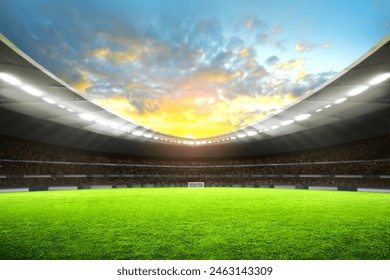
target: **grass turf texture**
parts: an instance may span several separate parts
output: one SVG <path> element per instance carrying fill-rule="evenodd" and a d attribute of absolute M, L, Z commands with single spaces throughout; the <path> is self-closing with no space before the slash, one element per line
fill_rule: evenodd
<path fill-rule="evenodd" d="M 0 194 L 0 259 L 7 259 L 390 259 L 390 194 L 271 189 L 213 188 L 207 189 L 168 188 L 149 189 L 121 189 L 7 193 Z"/>

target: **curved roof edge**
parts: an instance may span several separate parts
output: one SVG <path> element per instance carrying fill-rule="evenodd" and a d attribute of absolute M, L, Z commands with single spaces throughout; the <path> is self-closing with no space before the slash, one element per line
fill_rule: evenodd
<path fill-rule="evenodd" d="M 105 129 L 97 122 L 91 123 L 79 118 L 79 114 L 64 110 L 69 107 L 104 118 L 110 118 L 108 111 L 100 109 L 71 90 L 60 80 L 53 75 L 31 64 L 30 60 L 14 50 L 10 42 L 11 49 L 4 42 L 0 47 L 0 73 L 11 73 L 28 84 L 41 88 L 59 101 L 53 105 L 52 99 L 42 96 L 38 98 L 27 93 L 20 87 L 16 87 L 0 79 L 0 127 L 3 134 L 43 142 L 89 150 L 124 154 L 134 156 L 212 158 L 249 156 L 293 151 L 354 141 L 390 133 L 390 78 L 377 84 L 372 82 L 379 76 L 390 72 L 390 34 L 389 34 L 361 58 L 316 92 L 278 114 L 249 128 L 256 133 L 250 137 L 236 137 L 230 141 L 213 142 L 208 145 L 183 146 L 171 141 L 156 141 L 131 134 L 138 127 L 127 127 L 129 131 Z M 306 115 L 311 116 L 297 121 L 297 116 Z M 288 125 L 281 127 L 286 120 L 294 121 Z M 357 94 L 356 89 L 365 89 Z"/>

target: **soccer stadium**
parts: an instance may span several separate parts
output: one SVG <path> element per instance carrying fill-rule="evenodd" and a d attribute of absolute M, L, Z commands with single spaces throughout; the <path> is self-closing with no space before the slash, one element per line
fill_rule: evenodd
<path fill-rule="evenodd" d="M 0 260 L 390 260 L 390 5 L 384 1 L 311 1 L 204 1 L 7 1 L 0 2 L 0 205 Z"/>

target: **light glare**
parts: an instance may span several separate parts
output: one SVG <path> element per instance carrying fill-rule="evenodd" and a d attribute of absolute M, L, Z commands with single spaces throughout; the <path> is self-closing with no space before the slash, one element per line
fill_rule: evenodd
<path fill-rule="evenodd" d="M 0 73 L 0 79 L 1 79 L 6 82 L 12 85 L 18 86 L 21 85 L 21 81 L 20 81 L 15 77 L 9 74 L 4 73 Z"/>
<path fill-rule="evenodd" d="M 355 96 L 363 92 L 369 88 L 368 86 L 364 85 L 362 86 L 360 86 L 352 90 L 347 94 L 350 96 Z"/>
<path fill-rule="evenodd" d="M 54 104 L 57 103 L 53 100 L 49 98 L 43 98 L 41 99 L 50 104 Z"/>
<path fill-rule="evenodd" d="M 287 126 L 295 122 L 295 120 L 287 120 L 282 122 L 281 121 L 280 125 L 285 126 Z"/>
<path fill-rule="evenodd" d="M 348 99 L 344 97 L 344 98 L 337 99 L 334 103 L 337 104 L 339 104 L 347 100 Z"/>
<path fill-rule="evenodd" d="M 32 87 L 27 85 L 25 85 L 21 86 L 22 89 L 28 93 L 34 96 L 41 96 L 42 94 L 42 92 Z"/>
<path fill-rule="evenodd" d="M 252 136 L 257 135 L 257 132 L 255 131 L 248 131 L 247 134 L 248 136 Z"/>
<path fill-rule="evenodd" d="M 298 116 L 297 117 L 296 115 L 295 120 L 300 121 L 306 120 L 307 119 L 311 117 L 311 114 L 303 114 Z"/>
<path fill-rule="evenodd" d="M 390 78 L 390 73 L 385 73 L 383 74 L 382 74 L 376 77 L 369 81 L 369 84 L 372 85 L 376 85 Z"/>
<path fill-rule="evenodd" d="M 95 119 L 95 117 L 91 115 L 87 114 L 79 114 L 79 117 L 85 120 L 90 121 L 94 121 Z"/>

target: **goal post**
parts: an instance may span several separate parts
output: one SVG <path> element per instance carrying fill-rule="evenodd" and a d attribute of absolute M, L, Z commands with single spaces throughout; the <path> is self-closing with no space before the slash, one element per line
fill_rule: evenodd
<path fill-rule="evenodd" d="M 204 188 L 205 184 L 204 186 L 204 182 L 188 182 L 188 188 Z"/>

